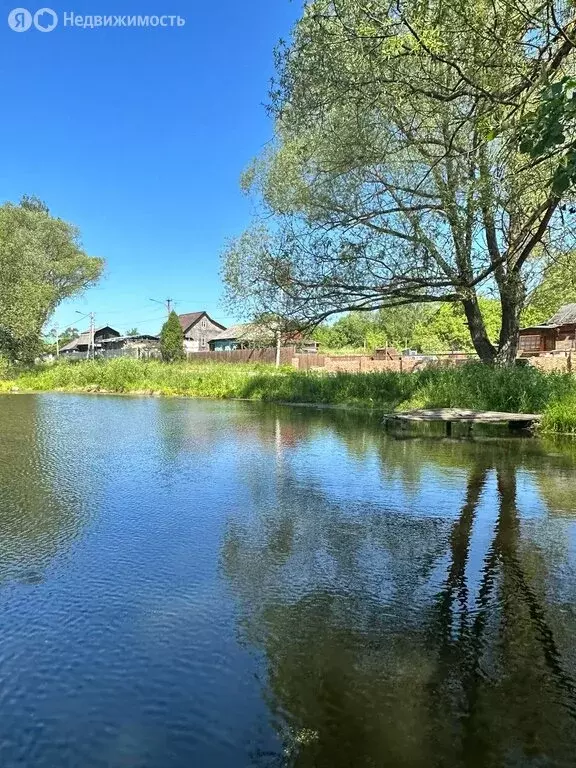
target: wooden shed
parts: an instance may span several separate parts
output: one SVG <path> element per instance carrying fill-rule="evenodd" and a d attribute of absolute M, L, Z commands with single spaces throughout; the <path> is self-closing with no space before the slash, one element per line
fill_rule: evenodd
<path fill-rule="evenodd" d="M 519 348 L 520 354 L 528 355 L 559 350 L 576 349 L 576 303 L 565 305 L 551 318 L 544 324 L 525 328 L 520 331 L 520 341 Z"/>

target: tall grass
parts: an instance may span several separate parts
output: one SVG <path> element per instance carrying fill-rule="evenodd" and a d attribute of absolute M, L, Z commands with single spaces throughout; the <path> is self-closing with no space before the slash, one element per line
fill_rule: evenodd
<path fill-rule="evenodd" d="M 544 373 L 532 367 L 499 369 L 473 362 L 459 367 L 433 367 L 409 374 L 389 372 L 361 374 L 306 372 L 255 364 L 188 363 L 166 364 L 161 362 L 116 359 L 108 361 L 91 361 L 40 366 L 15 373 L 0 383 L 0 391 L 20 390 L 39 391 L 96 391 L 120 393 L 138 393 L 219 398 L 243 398 L 263 401 L 357 406 L 385 411 L 422 407 L 454 407 L 527 413 L 544 413 L 544 430 L 576 433 L 576 377 L 569 374 Z"/>

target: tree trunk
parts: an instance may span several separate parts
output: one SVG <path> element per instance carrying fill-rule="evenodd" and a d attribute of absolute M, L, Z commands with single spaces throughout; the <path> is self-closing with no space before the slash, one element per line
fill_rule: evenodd
<path fill-rule="evenodd" d="M 472 341 L 475 349 L 481 361 L 487 364 L 494 364 L 497 351 L 488 337 L 483 317 L 476 297 L 462 301 Z"/>
<path fill-rule="evenodd" d="M 502 313 L 502 320 L 497 354 L 495 358 L 495 364 L 502 366 L 509 366 L 514 365 L 518 353 L 519 341 L 520 319 L 525 297 L 525 288 L 521 279 L 514 272 L 500 289 Z"/>

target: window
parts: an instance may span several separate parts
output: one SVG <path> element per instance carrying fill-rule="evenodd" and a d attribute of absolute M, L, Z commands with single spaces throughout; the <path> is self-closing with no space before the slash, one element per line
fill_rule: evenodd
<path fill-rule="evenodd" d="M 207 338 L 203 337 L 201 339 L 201 346 L 204 347 L 206 346 L 206 339 Z"/>
<path fill-rule="evenodd" d="M 540 344 L 541 340 L 539 335 L 529 335 L 525 336 L 520 336 L 520 350 L 524 352 L 538 352 L 540 349 Z"/>
<path fill-rule="evenodd" d="M 207 323 L 206 318 L 203 318 L 201 322 L 201 328 L 205 330 L 207 327 Z"/>

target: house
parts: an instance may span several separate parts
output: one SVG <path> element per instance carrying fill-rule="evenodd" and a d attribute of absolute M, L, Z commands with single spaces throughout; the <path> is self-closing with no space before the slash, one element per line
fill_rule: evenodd
<path fill-rule="evenodd" d="M 215 321 L 204 311 L 196 312 L 179 315 L 179 319 L 184 336 L 184 348 L 187 353 L 194 353 L 209 350 L 209 345 L 212 339 L 225 330 L 225 326 Z"/>
<path fill-rule="evenodd" d="M 551 319 L 541 325 L 533 326 L 521 329 L 520 333 L 519 348 L 520 354 L 527 355 L 564 350 L 576 349 L 576 303 L 564 305 Z"/>
<path fill-rule="evenodd" d="M 273 329 L 253 323 L 235 325 L 221 332 L 210 341 L 210 351 L 231 351 L 241 349 L 262 348 L 276 346 L 276 335 Z M 305 340 L 299 332 L 288 334 L 283 334 L 282 346 L 288 346 L 292 345 L 300 351 L 313 354 L 318 352 L 318 344 L 314 341 Z"/>
<path fill-rule="evenodd" d="M 60 350 L 60 355 L 77 355 L 88 354 L 90 342 L 90 332 L 89 330 L 82 333 L 75 339 L 63 346 Z M 113 338 L 117 338 L 121 336 L 119 332 L 109 326 L 105 326 L 94 330 L 94 348 L 96 353 L 102 349 L 102 342 Z"/>
<path fill-rule="evenodd" d="M 229 351 L 259 347 L 273 346 L 275 342 L 274 331 L 255 324 L 248 323 L 246 324 L 238 324 L 223 330 L 214 336 L 210 342 L 210 351 Z"/>

